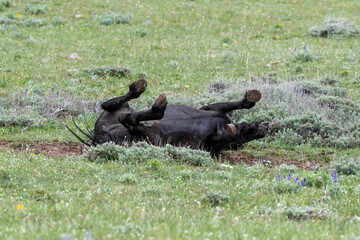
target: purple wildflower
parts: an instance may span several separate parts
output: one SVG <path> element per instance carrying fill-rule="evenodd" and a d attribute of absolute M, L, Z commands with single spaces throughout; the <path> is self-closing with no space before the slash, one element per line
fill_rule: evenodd
<path fill-rule="evenodd" d="M 306 185 L 306 178 L 305 177 L 301 183 L 303 187 L 304 186 Z"/>
<path fill-rule="evenodd" d="M 130 15 L 129 13 L 129 19 L 133 18 L 132 17 L 131 13 Z"/>
<path fill-rule="evenodd" d="M 296 46 L 294 49 L 294 52 L 298 51 L 297 50 Z"/>
<path fill-rule="evenodd" d="M 295 183 L 299 183 L 297 184 L 301 183 L 299 181 L 299 176 L 297 176 L 297 177 L 294 182 Z"/>
<path fill-rule="evenodd" d="M 93 14 L 94 18 L 96 15 L 96 13 L 94 11 Z"/>
<path fill-rule="evenodd" d="M 29 93 L 27 87 L 25 91 L 25 97 L 29 97 L 28 96 Z"/>
<path fill-rule="evenodd" d="M 5 23 L 4 28 L 4 30 L 7 30 L 8 25 L 9 24 Z"/>
<path fill-rule="evenodd" d="M 316 171 L 316 167 L 315 160 L 313 160 L 313 171 Z"/>
<path fill-rule="evenodd" d="M 281 181 L 281 177 L 280 172 L 277 177 L 277 181 L 281 182 L 279 181 Z"/>
<path fill-rule="evenodd" d="M 54 88 L 52 88 L 52 92 L 51 96 L 53 99 L 55 94 L 54 93 Z"/>
<path fill-rule="evenodd" d="M 325 203 L 325 197 L 323 197 L 322 202 Z"/>
<path fill-rule="evenodd" d="M 321 202 L 321 199 L 319 197 L 318 201 L 320 205 Z"/>
<path fill-rule="evenodd" d="M 289 172 L 287 179 L 290 181 L 292 177 L 290 171 Z"/>
<path fill-rule="evenodd" d="M 315 201 L 313 200 L 312 199 L 312 204 L 315 205 Z"/>
<path fill-rule="evenodd" d="M 40 90 L 38 90 L 38 96 L 41 97 L 41 95 L 42 95 Z"/>
<path fill-rule="evenodd" d="M 338 174 L 336 170 L 337 169 L 334 169 L 333 176 L 333 181 L 334 183 L 338 182 Z"/>
<path fill-rule="evenodd" d="M 304 47 L 304 51 L 307 51 L 307 48 L 305 44 Z"/>

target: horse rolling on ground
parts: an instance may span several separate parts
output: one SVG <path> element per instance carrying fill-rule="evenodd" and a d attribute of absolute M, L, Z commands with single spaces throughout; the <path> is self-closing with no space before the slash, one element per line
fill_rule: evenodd
<path fill-rule="evenodd" d="M 176 146 L 186 146 L 195 149 L 200 149 L 208 151 L 213 155 L 218 155 L 221 151 L 229 149 L 237 149 L 245 143 L 257 139 L 264 137 L 268 128 L 266 123 L 260 123 L 256 122 L 235 124 L 229 116 L 229 112 L 239 109 L 251 109 L 261 98 L 261 93 L 257 90 L 248 90 L 242 100 L 234 102 L 224 102 L 211 104 L 198 109 L 181 105 L 168 105 L 166 97 L 164 94 L 159 95 L 150 109 L 138 112 L 131 112 L 128 102 L 139 97 L 146 90 L 147 84 L 146 79 L 141 79 L 129 85 L 129 92 L 123 96 L 117 97 L 102 103 L 101 107 L 104 110 L 96 121 L 93 133 L 85 133 L 75 124 L 76 127 L 92 141 L 90 145 L 69 129 L 80 141 L 89 146 L 91 145 L 95 146 L 107 142 L 114 142 L 117 144 L 129 146 L 133 142 L 145 140 L 150 143 L 157 146 L 162 146 L 166 144 L 170 144 Z"/>

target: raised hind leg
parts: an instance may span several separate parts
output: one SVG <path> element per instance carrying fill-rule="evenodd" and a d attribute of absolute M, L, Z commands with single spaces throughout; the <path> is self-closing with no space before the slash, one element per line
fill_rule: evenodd
<path fill-rule="evenodd" d="M 164 115 L 164 114 L 167 104 L 166 96 L 162 93 L 155 101 L 155 102 L 151 108 L 147 110 L 138 112 L 126 113 L 121 114 L 118 118 L 119 122 L 125 127 L 128 129 L 131 134 L 139 138 L 144 138 L 147 134 L 147 129 L 146 125 L 142 124 L 141 121 L 156 120 L 157 120 L 161 119 Z"/>
<path fill-rule="evenodd" d="M 243 100 L 236 102 L 225 102 L 217 103 L 202 107 L 201 110 L 214 111 L 220 111 L 224 113 L 225 113 L 238 109 L 249 109 L 253 107 L 254 107 L 256 102 L 260 101 L 261 97 L 261 95 L 260 91 L 256 90 L 250 90 L 246 92 L 244 97 Z"/>
<path fill-rule="evenodd" d="M 146 80 L 144 79 L 139 79 L 139 80 L 129 85 L 129 91 L 126 95 L 114 98 L 107 101 L 101 104 L 102 109 L 107 111 L 109 112 L 113 112 L 118 110 L 122 108 L 126 105 L 128 107 L 127 102 L 133 99 L 137 98 L 146 90 L 147 84 Z"/>

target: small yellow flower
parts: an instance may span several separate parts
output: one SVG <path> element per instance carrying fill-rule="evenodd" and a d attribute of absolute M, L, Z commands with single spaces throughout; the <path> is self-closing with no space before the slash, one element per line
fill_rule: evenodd
<path fill-rule="evenodd" d="M 150 18 L 150 15 L 148 15 L 147 18 Z"/>
<path fill-rule="evenodd" d="M 47 137 L 46 133 L 44 136 L 45 137 Z"/>
<path fill-rule="evenodd" d="M 50 208 L 50 211 L 54 211 L 54 209 L 52 208 Z"/>
<path fill-rule="evenodd" d="M 247 52 L 245 49 L 244 51 L 245 55 Z"/>
<path fill-rule="evenodd" d="M 160 20 L 160 23 L 163 23 L 163 20 Z"/>
<path fill-rule="evenodd" d="M 10 153 L 10 150 L 7 150 L 7 153 Z"/>
<path fill-rule="evenodd" d="M 17 14 L 16 17 L 19 18 L 20 18 L 20 14 Z"/>
<path fill-rule="evenodd" d="M 280 155 L 280 152 L 276 153 Z"/>
<path fill-rule="evenodd" d="M 24 210 L 24 205 L 23 207 L 20 203 L 20 205 L 18 205 L 17 209 L 20 210 Z"/>
<path fill-rule="evenodd" d="M 234 41 L 236 45 L 238 41 L 235 39 Z"/>
<path fill-rule="evenodd" d="M 32 157 L 35 155 L 32 153 L 29 155 Z"/>

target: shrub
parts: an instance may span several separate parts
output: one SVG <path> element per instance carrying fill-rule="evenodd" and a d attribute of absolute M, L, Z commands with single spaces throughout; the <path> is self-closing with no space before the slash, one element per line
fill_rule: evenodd
<path fill-rule="evenodd" d="M 284 174 L 293 173 L 297 170 L 297 167 L 294 165 L 280 164 L 282 165 L 278 166 L 278 168 L 282 175 Z"/>
<path fill-rule="evenodd" d="M 345 19 L 341 18 L 339 19 L 334 19 L 325 21 L 323 25 L 311 27 L 308 32 L 311 36 L 318 37 L 342 37 L 340 38 L 355 36 L 359 36 L 360 34 L 360 28 L 351 23 L 350 23 Z"/>
<path fill-rule="evenodd" d="M 46 26 L 48 25 L 48 21 L 45 19 L 29 18 L 30 19 L 26 19 L 23 23 L 25 26 L 30 27 L 34 27 L 36 28 Z"/>
<path fill-rule="evenodd" d="M 356 175 L 359 171 L 360 173 L 360 158 L 356 159 L 358 160 L 351 159 L 347 161 L 346 161 L 342 159 L 340 161 L 333 163 L 332 162 L 331 168 L 336 170 L 338 174 L 347 175 Z"/>
<path fill-rule="evenodd" d="M 40 126 L 44 124 L 48 121 L 52 121 L 67 116 L 77 116 L 86 113 L 96 113 L 97 111 L 98 101 L 83 101 L 63 91 L 58 91 L 56 94 L 53 89 L 49 91 L 43 91 L 37 90 L 37 94 L 30 93 L 26 88 L 25 92 L 15 93 L 5 98 L 0 98 L 0 126 L 28 126 L 33 125 Z"/>
<path fill-rule="evenodd" d="M 294 205 L 284 210 L 283 214 L 288 218 L 292 220 L 301 220 L 320 219 L 324 219 L 330 215 L 330 213 L 328 209 L 320 207 L 312 207 L 304 205 L 299 207 L 298 207 Z"/>
<path fill-rule="evenodd" d="M 85 72 L 96 76 L 103 77 L 107 76 L 120 78 L 127 77 L 132 75 L 132 71 L 130 68 L 124 67 L 120 67 L 116 66 L 114 67 L 98 67 L 91 69 L 85 70 Z"/>
<path fill-rule="evenodd" d="M 53 25 L 63 25 L 65 23 L 65 19 L 60 16 L 57 16 L 53 18 L 51 22 Z"/>
<path fill-rule="evenodd" d="M 304 47 L 303 51 L 302 49 L 298 50 L 295 47 L 294 56 L 294 57 L 296 61 L 307 62 L 313 61 L 315 57 L 311 52 L 306 49 L 306 47 Z"/>
<path fill-rule="evenodd" d="M 130 23 L 131 19 L 131 15 L 127 16 L 126 16 L 122 14 L 110 12 L 106 15 L 104 15 L 96 17 L 96 18 L 100 23 L 100 24 L 104 25 L 121 24 L 126 24 Z"/>
<path fill-rule="evenodd" d="M 139 29 L 141 30 L 137 30 L 136 33 L 138 36 L 143 37 L 147 36 L 147 32 L 145 30 Z"/>
<path fill-rule="evenodd" d="M 25 4 L 25 11 L 30 14 L 35 15 L 44 14 L 46 11 L 46 6 L 42 6 L 38 4 Z"/>
<path fill-rule="evenodd" d="M 215 206 L 220 204 L 223 203 L 229 202 L 230 199 L 229 196 L 226 195 L 219 191 L 216 192 L 210 191 L 208 193 L 207 191 L 205 198 L 204 196 L 204 201 L 206 201 L 210 203 L 211 205 L 215 205 Z"/>
<path fill-rule="evenodd" d="M 278 183 L 277 181 L 273 187 L 273 189 L 275 192 L 280 194 L 285 193 L 295 193 L 302 189 L 302 185 L 296 183 L 295 184 L 293 180 L 284 180 L 279 182 Z"/>
<path fill-rule="evenodd" d="M 7 8 L 11 7 L 12 3 L 12 1 L 10 0 L 0 0 L 0 8 L 4 8 L 7 7 Z"/>
<path fill-rule="evenodd" d="M 347 194 L 347 192 L 343 187 L 336 184 L 332 184 L 334 185 L 331 185 L 328 189 L 330 193 L 330 196 L 333 198 L 335 198 L 343 196 Z"/>
<path fill-rule="evenodd" d="M 85 156 L 91 161 L 101 162 L 116 161 L 127 163 L 154 162 L 154 158 L 155 159 L 160 162 L 168 162 L 176 160 L 177 162 L 184 163 L 192 165 L 208 166 L 214 163 L 209 153 L 199 150 L 194 150 L 183 147 L 176 147 L 169 145 L 164 146 L 166 147 L 159 147 L 148 144 L 145 142 L 141 142 L 135 143 L 130 147 L 126 147 L 118 145 L 112 142 L 108 142 L 103 144 L 96 147 L 90 147 Z"/>

